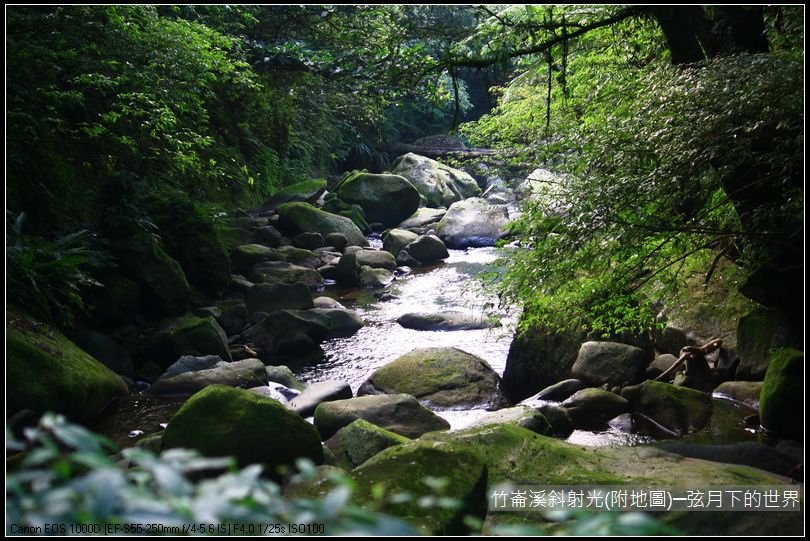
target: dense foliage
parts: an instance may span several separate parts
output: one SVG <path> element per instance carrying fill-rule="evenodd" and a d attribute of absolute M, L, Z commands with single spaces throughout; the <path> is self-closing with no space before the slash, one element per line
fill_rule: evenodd
<path fill-rule="evenodd" d="M 691 274 L 702 273 L 708 283 L 723 257 L 737 264 L 721 278 L 728 289 L 742 284 L 747 274 L 779 258 L 794 265 L 801 262 L 803 130 L 802 57 L 797 48 L 778 46 L 774 52 L 729 54 L 687 65 L 672 66 L 662 33 L 650 18 L 629 18 L 548 48 L 546 55 L 523 57 L 517 76 L 504 90 L 496 112 L 462 128 L 476 144 L 524 149 L 518 158 L 541 164 L 564 174 L 536 182 L 538 193 L 515 229 L 530 238 L 530 249 L 517 256 L 502 287 L 505 296 L 527 306 L 525 323 L 563 328 L 575 321 L 606 335 L 652 328 L 655 314 L 648 307 L 650 300 L 673 301 Z M 498 16 L 541 27 L 553 20 L 577 21 L 582 28 L 594 14 L 574 8 L 548 9 L 539 13 L 512 7 Z M 619 8 L 611 7 L 600 16 L 609 18 Z"/>
<path fill-rule="evenodd" d="M 107 440 L 52 414 L 46 414 L 19 439 L 6 429 L 6 449 L 12 456 L 7 479 L 6 534 L 20 533 L 22 528 L 40 528 L 40 533 L 68 534 L 167 535 L 260 535 L 297 534 L 414 536 L 423 533 L 404 522 L 378 511 L 369 510 L 352 501 L 352 480 L 344 474 L 331 474 L 332 489 L 324 499 L 285 496 L 281 486 L 263 477 L 261 467 L 256 465 L 237 470 L 231 458 L 204 458 L 192 451 L 174 448 L 157 455 L 146 449 L 137 447 L 127 448 L 116 454 Z M 558 532 L 576 535 L 646 535 L 679 533 L 640 513 L 580 513 L 573 515 L 558 512 L 552 521 L 567 521 Z M 425 479 L 437 495 L 420 497 L 422 507 L 457 505 L 457 501 L 440 496 L 444 479 Z M 295 483 L 314 483 L 318 477 L 317 469 L 307 461 L 298 461 L 299 472 L 290 478 Z M 490 532 L 497 535 L 538 535 L 540 531 L 526 526 L 499 526 Z M 391 494 L 389 500 L 403 502 L 415 496 L 406 494 Z M 468 517 L 469 526 L 478 530 L 483 526 L 480 520 Z M 278 531 L 257 531 L 277 525 Z M 381 496 L 378 506 L 383 507 L 387 500 Z"/>

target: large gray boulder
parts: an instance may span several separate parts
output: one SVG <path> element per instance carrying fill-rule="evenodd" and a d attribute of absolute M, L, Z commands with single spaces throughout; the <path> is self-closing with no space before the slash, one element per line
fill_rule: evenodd
<path fill-rule="evenodd" d="M 347 337 L 352 335 L 364 326 L 364 322 L 356 312 L 343 308 L 313 308 L 311 312 L 327 317 L 330 321 L 331 325 L 329 337 Z"/>
<path fill-rule="evenodd" d="M 246 294 L 246 303 L 248 311 L 251 316 L 259 311 L 268 313 L 278 310 L 286 309 L 303 310 L 309 309 L 314 307 L 312 295 L 309 287 L 301 282 L 293 284 L 285 284 L 281 283 L 271 284 L 258 284 L 249 289 Z"/>
<path fill-rule="evenodd" d="M 162 377 L 148 389 L 148 394 L 157 395 L 189 396 L 213 384 L 219 384 L 231 387 L 250 388 L 269 384 L 264 364 L 258 359 L 246 359 L 228 363 L 224 362 L 219 363 L 210 368 L 201 370 L 187 371 L 168 377 Z"/>
<path fill-rule="evenodd" d="M 314 423 L 323 438 L 328 439 L 343 427 L 358 419 L 362 419 L 378 426 L 412 439 L 431 431 L 450 429 L 449 423 L 422 405 L 412 396 L 405 394 L 386 395 L 365 396 L 344 400 L 340 400 L 321 403 L 315 410 Z"/>
<path fill-rule="evenodd" d="M 357 419 L 348 425 L 342 428 L 333 436 L 325 442 L 325 446 L 333 452 L 339 465 L 351 470 L 362 464 L 380 452 L 389 447 L 410 441 L 408 438 L 387 430 L 361 419 Z"/>
<path fill-rule="evenodd" d="M 575 427 L 587 429 L 604 427 L 609 420 L 623 413 L 630 411 L 630 405 L 628 401 L 620 396 L 610 392 L 594 388 L 587 388 L 576 392 L 561 404 L 567 411 Z"/>
<path fill-rule="evenodd" d="M 268 262 L 259 263 L 251 267 L 248 276 L 251 281 L 255 283 L 271 283 L 294 284 L 300 282 L 305 284 L 309 287 L 314 289 L 323 285 L 323 278 L 316 270 L 286 262 L 266 261 Z"/>
<path fill-rule="evenodd" d="M 241 273 L 247 270 L 255 264 L 267 261 L 285 261 L 284 255 L 274 248 L 259 244 L 248 244 L 235 247 L 231 251 L 231 268 L 233 273 Z"/>
<path fill-rule="evenodd" d="M 492 246 L 499 240 L 507 235 L 506 229 L 509 219 L 506 206 L 500 205 L 493 205 L 480 198 L 471 198 L 451 204 L 446 214 L 438 224 L 437 229 L 438 236 L 450 247 L 457 248 Z"/>
<path fill-rule="evenodd" d="M 458 201 L 480 195 L 481 191 L 474 178 L 467 173 L 440 163 L 429 158 L 412 153 L 408 153 L 396 159 L 392 166 L 392 173 L 403 177 L 410 181 L 419 193 L 422 203 L 427 207 L 447 207 Z"/>
<path fill-rule="evenodd" d="M 648 380 L 640 384 L 623 388 L 621 395 L 631 403 L 632 411 L 652 419 L 657 427 L 663 427 L 664 433 L 655 434 L 660 437 L 668 435 L 675 436 L 688 434 L 702 429 L 708 422 L 712 414 L 713 408 L 710 397 L 705 393 L 685 387 L 681 387 L 658 381 Z"/>
<path fill-rule="evenodd" d="M 241 468 L 255 463 L 264 465 L 272 476 L 278 466 L 292 466 L 298 458 L 310 459 L 317 464 L 323 462 L 323 450 L 319 435 L 312 425 L 277 401 L 249 391 L 221 385 L 211 385 L 191 397 L 170 420 L 162 438 L 162 449 L 177 448 L 188 448 L 196 450 L 206 457 L 233 456 Z"/>
<path fill-rule="evenodd" d="M 437 313 L 405 313 L 396 320 L 402 327 L 410 329 L 428 331 L 447 331 L 480 329 L 491 328 L 497 326 L 492 322 L 487 320 L 481 316 L 477 315 L 460 312 L 441 312 Z"/>
<path fill-rule="evenodd" d="M 572 369 L 573 378 L 580 379 L 598 387 L 606 383 L 610 386 L 621 386 L 638 383 L 642 380 L 646 368 L 652 359 L 642 350 L 633 346 L 614 342 L 604 342 L 590 341 L 582 344 Z"/>
<path fill-rule="evenodd" d="M 117 244 L 115 249 L 119 257 L 121 270 L 129 274 L 140 283 L 151 305 L 160 313 L 168 315 L 180 315 L 185 311 L 190 295 L 190 287 L 180 264 L 166 253 L 161 243 L 152 235 L 139 229 L 135 234 L 124 243 Z"/>
<path fill-rule="evenodd" d="M 395 228 L 388 231 L 383 238 L 383 250 L 384 250 L 395 256 L 406 246 L 415 240 L 420 236 L 415 233 L 403 229 Z"/>
<path fill-rule="evenodd" d="M 443 218 L 447 210 L 446 208 L 438 208 L 420 207 L 414 214 L 404 221 L 399 224 L 397 228 L 404 229 L 421 229 L 438 222 Z"/>
<path fill-rule="evenodd" d="M 147 341 L 145 349 L 145 357 L 163 367 L 167 367 L 183 355 L 203 356 L 208 355 L 216 355 L 229 362 L 231 358 L 226 333 L 213 317 L 204 317 L 185 316 L 165 321 L 155 330 Z"/>
<path fill-rule="evenodd" d="M 585 338 L 585 333 L 575 328 L 568 331 L 560 331 L 534 326 L 527 328 L 515 337 L 510 347 L 503 376 L 504 385 L 511 400 L 516 403 L 531 396 L 544 388 L 569 378 L 580 346 Z"/>
<path fill-rule="evenodd" d="M 482 426 L 504 424 L 513 424 L 539 434 L 548 435 L 553 435 L 553 430 L 551 424 L 539 410 L 528 406 L 514 406 L 516 407 L 507 408 L 492 412 L 488 412 L 478 418 L 465 428 L 481 427 Z"/>
<path fill-rule="evenodd" d="M 244 331 L 241 336 L 242 341 L 260 348 L 262 360 L 268 360 L 270 356 L 277 354 L 296 353 L 317 350 L 320 343 L 324 340 L 331 330 L 331 323 L 328 317 L 317 313 L 312 310 L 279 310 L 268 315 L 265 319 Z"/>
<path fill-rule="evenodd" d="M 484 360 L 456 348 L 420 348 L 412 351 L 379 368 L 363 383 L 358 391 L 358 395 L 404 393 L 414 396 L 424 404 L 440 408 L 466 408 L 485 407 L 491 409 L 498 409 L 508 403 L 501 391 L 499 377 Z"/>
<path fill-rule="evenodd" d="M 344 235 L 350 245 L 366 246 L 368 242 L 362 232 L 351 219 L 320 210 L 306 203 L 286 203 L 278 207 L 279 225 L 283 231 L 292 236 L 308 232 L 315 232 L 325 236 L 334 233 L 340 233 Z"/>
<path fill-rule="evenodd" d="M 336 191 L 340 199 L 349 204 L 356 204 L 363 208 L 367 219 L 371 223 L 380 223 L 387 227 L 395 226 L 413 214 L 420 205 L 420 199 L 419 192 L 409 181 L 402 177 L 394 174 L 373 174 L 362 172 L 356 172 L 347 176 L 339 186 Z"/>
<path fill-rule="evenodd" d="M 421 263 L 426 264 L 433 263 L 445 259 L 449 257 L 449 253 L 444 243 L 435 235 L 430 234 L 420 236 L 405 246 L 404 249 L 409 255 Z"/>
<path fill-rule="evenodd" d="M 336 400 L 350 399 L 353 395 L 351 388 L 347 383 L 339 381 L 327 380 L 309 385 L 297 396 L 290 401 L 289 406 L 291 409 L 303 417 L 307 417 L 313 414 L 317 406 L 321 403 Z"/>
<path fill-rule="evenodd" d="M 344 285 L 361 285 L 361 274 L 364 267 L 371 269 L 390 271 L 394 270 L 397 265 L 396 261 L 392 254 L 386 251 L 362 249 L 346 253 L 342 255 L 336 267 L 335 274 L 338 282 Z M 373 273 L 365 272 L 368 276 L 364 285 L 371 287 L 373 286 L 372 282 L 376 279 L 378 274 L 381 274 L 380 281 L 393 280 L 393 276 L 385 273 Z"/>

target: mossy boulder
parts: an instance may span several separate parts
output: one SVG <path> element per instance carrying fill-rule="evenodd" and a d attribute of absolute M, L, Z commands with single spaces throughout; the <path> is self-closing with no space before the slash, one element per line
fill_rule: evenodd
<path fill-rule="evenodd" d="M 778 437 L 803 441 L 804 421 L 804 371 L 803 352 L 788 347 L 774 351 L 771 355 L 770 361 L 760 395 L 760 422 L 765 429 Z"/>
<path fill-rule="evenodd" d="M 575 328 L 565 331 L 557 331 L 537 326 L 530 326 L 516 336 L 510 346 L 503 377 L 504 386 L 512 402 L 518 402 L 551 385 L 570 378 L 571 368 L 575 361 L 581 344 L 585 338 L 585 333 Z M 522 321 L 527 316 L 521 316 Z"/>
<path fill-rule="evenodd" d="M 466 428 L 478 427 L 490 425 L 509 424 L 513 424 L 540 434 L 547 435 L 552 435 L 554 432 L 551 425 L 542 412 L 537 409 L 527 406 L 516 406 L 487 413 L 478 418 Z"/>
<path fill-rule="evenodd" d="M 377 289 L 385 288 L 393 282 L 395 278 L 394 274 L 389 270 L 382 268 L 375 268 L 365 265 L 360 267 L 359 275 L 358 277 L 359 285 L 364 288 Z"/>
<path fill-rule="evenodd" d="M 386 511 L 407 521 L 426 533 L 437 535 L 460 535 L 474 533 L 465 519 L 468 516 L 483 519 L 487 510 L 487 466 L 477 455 L 463 448 L 442 448 L 401 444 L 384 450 L 353 471 L 351 477 L 356 486 L 355 497 L 361 504 L 374 502 L 374 494 L 383 493 L 389 495 L 408 493 L 414 498 L 405 503 L 390 504 Z M 438 498 L 450 498 L 458 501 L 458 506 L 423 505 L 424 499 L 437 502 Z"/>
<path fill-rule="evenodd" d="M 381 269 L 394 270 L 397 266 L 395 257 L 389 252 L 380 250 L 362 249 L 353 254 L 359 266 L 368 266 L 377 269 Z"/>
<path fill-rule="evenodd" d="M 474 456 L 487 466 L 489 489 L 502 485 L 585 485 L 671 486 L 684 488 L 741 485 L 752 486 L 789 485 L 789 479 L 746 466 L 721 463 L 679 456 L 653 447 L 643 446 L 612 446 L 589 448 L 537 434 L 514 425 L 506 424 L 474 428 L 456 432 L 430 434 L 416 440 L 383 451 L 354 473 L 374 464 L 382 471 L 386 462 L 411 457 L 412 473 L 418 473 L 423 466 L 418 448 L 441 450 L 450 453 L 463 451 Z M 673 524 L 691 534 L 725 534 L 729 531 L 767 533 L 781 527 L 780 531 L 801 532 L 801 513 L 714 513 L 675 512 L 656 515 L 667 524 Z M 537 513 L 489 513 L 486 526 L 508 523 L 538 526 L 542 519 Z M 410 482 L 398 473 L 387 478 L 387 487 L 393 492 Z M 464 465 L 459 464 L 444 476 L 449 476 Z M 696 515 L 708 517 L 695 521 Z"/>
<path fill-rule="evenodd" d="M 305 310 L 314 307 L 312 295 L 309 287 L 301 282 L 293 284 L 258 284 L 249 289 L 246 294 L 246 304 L 249 315 L 259 312 L 269 313 L 278 310 L 286 309 Z"/>
<path fill-rule="evenodd" d="M 285 246 L 281 246 L 278 250 L 288 262 L 304 267 L 311 268 L 318 268 L 321 264 L 320 256 L 310 250 L 294 246 L 287 245 Z"/>
<path fill-rule="evenodd" d="M 434 224 L 440 221 L 446 213 L 446 208 L 435 208 L 421 207 L 414 214 L 404 221 L 400 223 L 397 227 L 404 230 L 412 229 L 421 230 L 429 225 Z"/>
<path fill-rule="evenodd" d="M 447 207 L 457 201 L 480 195 L 481 190 L 474 178 L 463 171 L 448 166 L 429 158 L 412 153 L 408 153 L 396 159 L 392 166 L 392 173 L 406 178 L 417 189 L 425 207 Z"/>
<path fill-rule="evenodd" d="M 121 263 L 120 268 L 141 284 L 145 299 L 144 306 L 149 306 L 159 313 L 170 315 L 180 315 L 185 311 L 190 295 L 190 287 L 180 264 L 168 255 L 159 241 L 151 234 L 139 230 L 132 237 L 121 242 L 117 249 Z"/>
<path fill-rule="evenodd" d="M 184 355 L 202 356 L 209 355 L 219 355 L 223 360 L 230 361 L 231 357 L 228 346 L 227 336 L 222 328 L 213 317 L 205 317 L 185 316 L 165 321 L 154 331 L 147 343 L 145 354 L 147 358 L 165 368 Z"/>
<path fill-rule="evenodd" d="M 272 361 L 272 356 L 278 354 L 297 353 L 316 350 L 331 330 L 331 323 L 328 317 L 309 310 L 279 310 L 268 315 L 265 319 L 244 331 L 241 336 L 242 340 L 257 347 L 261 350 L 261 358 L 267 362 Z"/>
<path fill-rule="evenodd" d="M 476 197 L 453 203 L 437 226 L 437 233 L 440 239 L 449 247 L 462 249 L 472 247 L 494 246 L 496 242 L 506 236 L 509 219 L 506 205 L 493 205 L 482 199 Z"/>
<path fill-rule="evenodd" d="M 420 348 L 399 357 L 390 363 L 378 369 L 363 383 L 358 391 L 358 395 L 406 393 L 413 396 L 427 406 L 440 408 L 466 408 L 485 407 L 491 409 L 497 409 L 508 403 L 500 389 L 500 378 L 484 360 L 456 348 Z"/>
<path fill-rule="evenodd" d="M 628 401 L 615 393 L 595 388 L 587 388 L 576 392 L 561 404 L 567 411 L 575 427 L 585 429 L 604 428 L 609 420 L 623 413 L 630 411 L 630 405 Z"/>
<path fill-rule="evenodd" d="M 756 308 L 739 319 L 737 330 L 737 351 L 740 361 L 736 373 L 736 379 L 740 380 L 757 381 L 764 379 L 771 358 L 770 351 L 775 348 L 791 345 L 791 340 L 788 323 L 777 309 Z"/>
<path fill-rule="evenodd" d="M 271 211 L 275 209 L 280 205 L 285 203 L 296 202 L 315 203 L 321 195 L 325 192 L 327 185 L 326 179 L 320 178 L 316 178 L 299 182 L 285 187 L 277 192 L 267 201 L 261 207 L 261 211 Z"/>
<path fill-rule="evenodd" d="M 281 233 L 272 225 L 261 227 L 256 229 L 251 232 L 250 243 L 254 244 L 258 244 L 273 248 L 279 247 L 281 243 L 282 237 Z"/>
<path fill-rule="evenodd" d="M 352 220 L 348 218 L 320 210 L 306 203 L 287 203 L 278 207 L 277 211 L 279 215 L 279 225 L 283 231 L 292 236 L 307 232 L 315 232 L 325 235 L 332 233 L 341 233 L 345 235 L 350 245 L 366 246 L 368 242 L 362 232 Z"/>
<path fill-rule="evenodd" d="M 652 419 L 655 423 L 673 435 L 683 435 L 695 432 L 705 427 L 712 415 L 713 408 L 711 399 L 708 394 L 692 389 L 673 385 L 658 381 L 648 380 L 640 384 L 622 389 L 621 395 L 629 401 L 632 407 L 632 411 Z"/>
<path fill-rule="evenodd" d="M 246 389 L 269 384 L 264 364 L 259 359 L 245 359 L 240 361 L 221 363 L 209 369 L 183 372 L 172 377 L 162 378 L 148 389 L 148 394 L 157 395 L 186 396 L 191 395 L 213 384 L 218 384 Z"/>
<path fill-rule="evenodd" d="M 209 457 L 234 456 L 240 468 L 252 464 L 263 464 L 271 474 L 280 466 L 293 465 L 296 459 L 307 458 L 319 465 L 323 460 L 323 451 L 319 435 L 313 426 L 275 400 L 241 389 L 220 385 L 210 385 L 187 400 L 169 422 L 162 439 L 163 449 L 180 447 L 194 449 Z"/>
<path fill-rule="evenodd" d="M 449 257 L 449 253 L 444 243 L 436 235 L 430 234 L 428 235 L 421 235 L 416 239 L 403 248 L 411 256 L 423 264 L 431 264 Z"/>
<path fill-rule="evenodd" d="M 728 381 L 722 383 L 713 390 L 712 395 L 730 399 L 750 405 L 755 408 L 759 406 L 759 401 L 763 383 L 758 381 Z"/>
<path fill-rule="evenodd" d="M 207 294 L 216 296 L 220 294 L 231 280 L 231 262 L 228 251 L 213 224 L 206 222 L 198 221 L 193 228 L 187 228 L 168 246 L 180 264 L 190 284 Z"/>
<path fill-rule="evenodd" d="M 394 256 L 397 256 L 402 249 L 419 237 L 417 234 L 407 230 L 394 228 L 389 230 L 385 235 L 383 239 L 383 249 Z"/>
<path fill-rule="evenodd" d="M 352 470 L 380 452 L 389 447 L 410 441 L 410 439 L 379 427 L 362 419 L 358 419 L 341 429 L 324 443 L 333 453 L 338 464 L 348 470 Z"/>
<path fill-rule="evenodd" d="M 329 337 L 347 337 L 352 335 L 365 325 L 358 313 L 344 308 L 313 308 L 311 312 L 327 317 L 330 321 L 331 325 L 329 335 Z"/>
<path fill-rule="evenodd" d="M 600 386 L 607 383 L 611 387 L 639 383 L 642 378 L 646 368 L 652 360 L 644 351 L 634 346 L 613 342 L 589 341 L 582 344 L 577 355 L 577 358 L 572 368 L 572 376 L 596 386 Z"/>
<path fill-rule="evenodd" d="M 118 398 L 128 394 L 127 387 L 115 373 L 80 348 L 55 329 L 18 314 L 9 312 L 6 329 L 6 409 L 10 415 L 22 410 L 30 410 L 39 415 L 47 411 L 58 412 L 78 421 L 90 421 Z"/>
<path fill-rule="evenodd" d="M 251 268 L 248 274 L 249 279 L 255 283 L 276 283 L 289 284 L 302 283 L 313 289 L 323 286 L 323 277 L 314 269 L 287 262 L 266 261 L 255 265 Z"/>
<path fill-rule="evenodd" d="M 406 179 L 398 175 L 386 174 L 374 174 L 362 172 L 356 172 L 348 176 L 341 183 L 336 192 L 341 200 L 350 204 L 356 204 L 362 207 L 368 221 L 372 223 L 377 222 L 387 227 L 395 226 L 413 214 L 420 207 L 420 195 L 416 188 Z"/>
<path fill-rule="evenodd" d="M 269 381 L 279 383 L 289 388 L 301 391 L 305 388 L 304 384 L 297 380 L 289 367 L 282 365 L 276 366 L 266 366 L 265 370 Z"/>
<path fill-rule="evenodd" d="M 236 247 L 232 249 L 230 254 L 233 273 L 241 273 L 248 270 L 255 264 L 267 261 L 286 261 L 284 255 L 274 248 L 258 244 L 244 244 Z"/>
<path fill-rule="evenodd" d="M 336 194 L 328 194 L 325 203 L 321 208 L 323 211 L 345 217 L 349 219 L 364 233 L 369 233 L 371 229 L 366 217 L 363 209 L 360 205 L 347 203 L 338 198 Z"/>
<path fill-rule="evenodd" d="M 314 423 L 325 440 L 342 428 L 357 419 L 362 419 L 403 436 L 414 438 L 431 431 L 450 429 L 449 423 L 422 405 L 412 396 L 404 394 L 365 396 L 344 400 L 340 400 L 321 403 L 316 409 L 314 415 Z"/>

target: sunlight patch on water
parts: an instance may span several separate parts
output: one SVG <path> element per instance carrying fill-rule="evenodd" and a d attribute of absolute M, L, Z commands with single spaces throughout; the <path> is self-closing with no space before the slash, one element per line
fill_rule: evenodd
<path fill-rule="evenodd" d="M 356 311 L 367 325 L 351 337 L 328 340 L 321 345 L 325 353 L 323 361 L 299 369 L 298 378 L 308 383 L 330 379 L 347 381 L 355 392 L 360 384 L 377 368 L 416 348 L 431 347 L 456 347 L 486 360 L 499 375 L 503 373 L 509 348 L 514 332 L 515 318 L 497 310 L 497 296 L 485 289 L 479 279 L 483 272 L 496 270 L 493 264 L 503 254 L 502 250 L 491 248 L 464 250 L 450 250 L 450 256 L 444 264 L 424 269 L 415 269 L 413 273 L 395 281 L 389 290 L 394 299 L 376 302 L 371 295 L 358 295 L 357 291 L 331 292 L 341 303 Z M 487 329 L 441 332 L 404 329 L 395 320 L 407 312 L 457 311 L 478 315 L 492 315 L 501 319 L 501 327 Z"/>

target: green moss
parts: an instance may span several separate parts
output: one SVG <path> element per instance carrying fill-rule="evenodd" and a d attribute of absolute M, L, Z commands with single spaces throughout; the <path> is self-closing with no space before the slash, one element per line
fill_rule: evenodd
<path fill-rule="evenodd" d="M 276 196 L 280 196 L 289 197 L 288 201 L 308 201 L 316 199 L 326 189 L 327 183 L 326 179 L 320 178 L 316 178 L 299 182 L 288 186 L 278 191 Z"/>
<path fill-rule="evenodd" d="M 276 249 L 258 244 L 245 244 L 236 247 L 231 250 L 231 261 L 234 272 L 242 272 L 254 265 L 266 261 L 286 261 L 285 256 Z"/>
<path fill-rule="evenodd" d="M 379 427 L 362 419 L 357 419 L 350 424 L 342 428 L 331 438 L 326 442 L 326 446 L 333 451 L 338 464 L 348 469 L 352 469 L 360 465 L 378 453 L 389 447 L 410 441 L 410 439 Z"/>
<path fill-rule="evenodd" d="M 384 511 L 400 517 L 426 532 L 442 535 L 464 534 L 469 532 L 463 521 L 466 514 L 483 518 L 486 512 L 487 502 L 486 498 L 487 466 L 473 453 L 465 449 L 440 448 L 422 445 L 410 446 L 405 451 L 401 445 L 392 447 L 368 461 L 351 474 L 356 484 L 355 497 L 361 502 L 373 502 L 375 494 L 381 493 L 391 495 L 406 493 L 413 496 L 410 502 L 399 504 L 390 504 Z M 453 498 L 461 502 L 459 509 L 442 507 L 435 504 L 429 507 L 420 504 L 422 499 L 438 496 Z M 442 479 L 443 489 L 430 488 L 431 480 Z"/>
<path fill-rule="evenodd" d="M 804 417 L 803 397 L 804 393 L 804 371 L 803 352 L 790 348 L 782 348 L 772 352 L 768 369 L 762 387 L 760 398 L 760 410 L 761 424 L 767 429 L 781 437 L 792 438 L 801 441 L 803 437 Z"/>
<path fill-rule="evenodd" d="M 323 462 L 323 453 L 319 435 L 313 426 L 275 400 L 247 391 L 220 385 L 211 385 L 190 398 L 171 419 L 163 435 L 163 448 L 185 447 L 195 449 L 209 457 L 234 456 L 241 467 L 256 463 L 266 465 L 272 473 L 280 465 L 292 465 L 297 458 L 307 458 L 317 463 Z"/>
<path fill-rule="evenodd" d="M 348 218 L 322 211 L 306 203 L 286 203 L 276 208 L 280 218 L 280 227 L 292 235 L 308 232 L 315 232 L 324 235 L 335 232 L 344 234 L 347 238 L 350 245 L 368 245 L 365 237 L 358 227 Z"/>
<path fill-rule="evenodd" d="M 351 204 L 359 204 L 363 209 L 367 219 L 371 222 L 379 222 L 388 227 L 395 226 L 411 216 L 420 206 L 420 195 L 414 186 L 406 179 L 398 175 L 357 172 L 348 176 L 340 185 L 336 191 L 341 200 Z"/>
<path fill-rule="evenodd" d="M 657 381 L 648 380 L 641 384 L 629 387 L 625 387 L 622 391 L 622 396 L 631 402 L 634 411 L 640 412 L 650 417 L 663 426 L 676 433 L 683 434 L 694 432 L 704 427 L 710 419 L 712 412 L 712 403 L 710 397 L 705 393 L 692 389 Z"/>
<path fill-rule="evenodd" d="M 278 250 L 285 260 L 292 263 L 299 263 L 308 259 L 317 258 L 319 257 L 310 250 L 309 250 L 292 246 L 283 246 Z"/>
<path fill-rule="evenodd" d="M 124 268 L 133 273 L 133 277 L 141 283 L 156 303 L 161 312 L 171 315 L 177 315 L 183 313 L 189 300 L 190 288 L 180 264 L 166 253 L 158 240 L 150 234 L 139 230 L 133 238 L 124 239 L 125 245 L 123 258 Z"/>
<path fill-rule="evenodd" d="M 224 361 L 230 361 L 231 357 L 227 343 L 227 338 L 224 331 L 212 316 L 203 318 L 192 316 L 186 316 L 167 321 L 160 326 L 150 338 L 145 352 L 150 359 L 166 367 L 183 355 L 201 356 L 206 355 L 219 355 Z"/>
<path fill-rule="evenodd" d="M 418 399 L 439 407 L 476 406 L 485 405 L 502 405 L 506 400 L 500 395 L 498 375 L 482 359 L 455 348 L 421 348 L 406 354 L 377 370 L 361 388 L 360 393 L 369 395 L 374 392 L 410 394 Z"/>
<path fill-rule="evenodd" d="M 10 314 L 7 330 L 6 383 L 7 410 L 12 413 L 25 409 L 41 414 L 47 411 L 54 411 L 80 421 L 89 420 L 96 416 L 118 397 L 128 394 L 127 387 L 118 376 L 54 329 L 18 316 Z"/>

